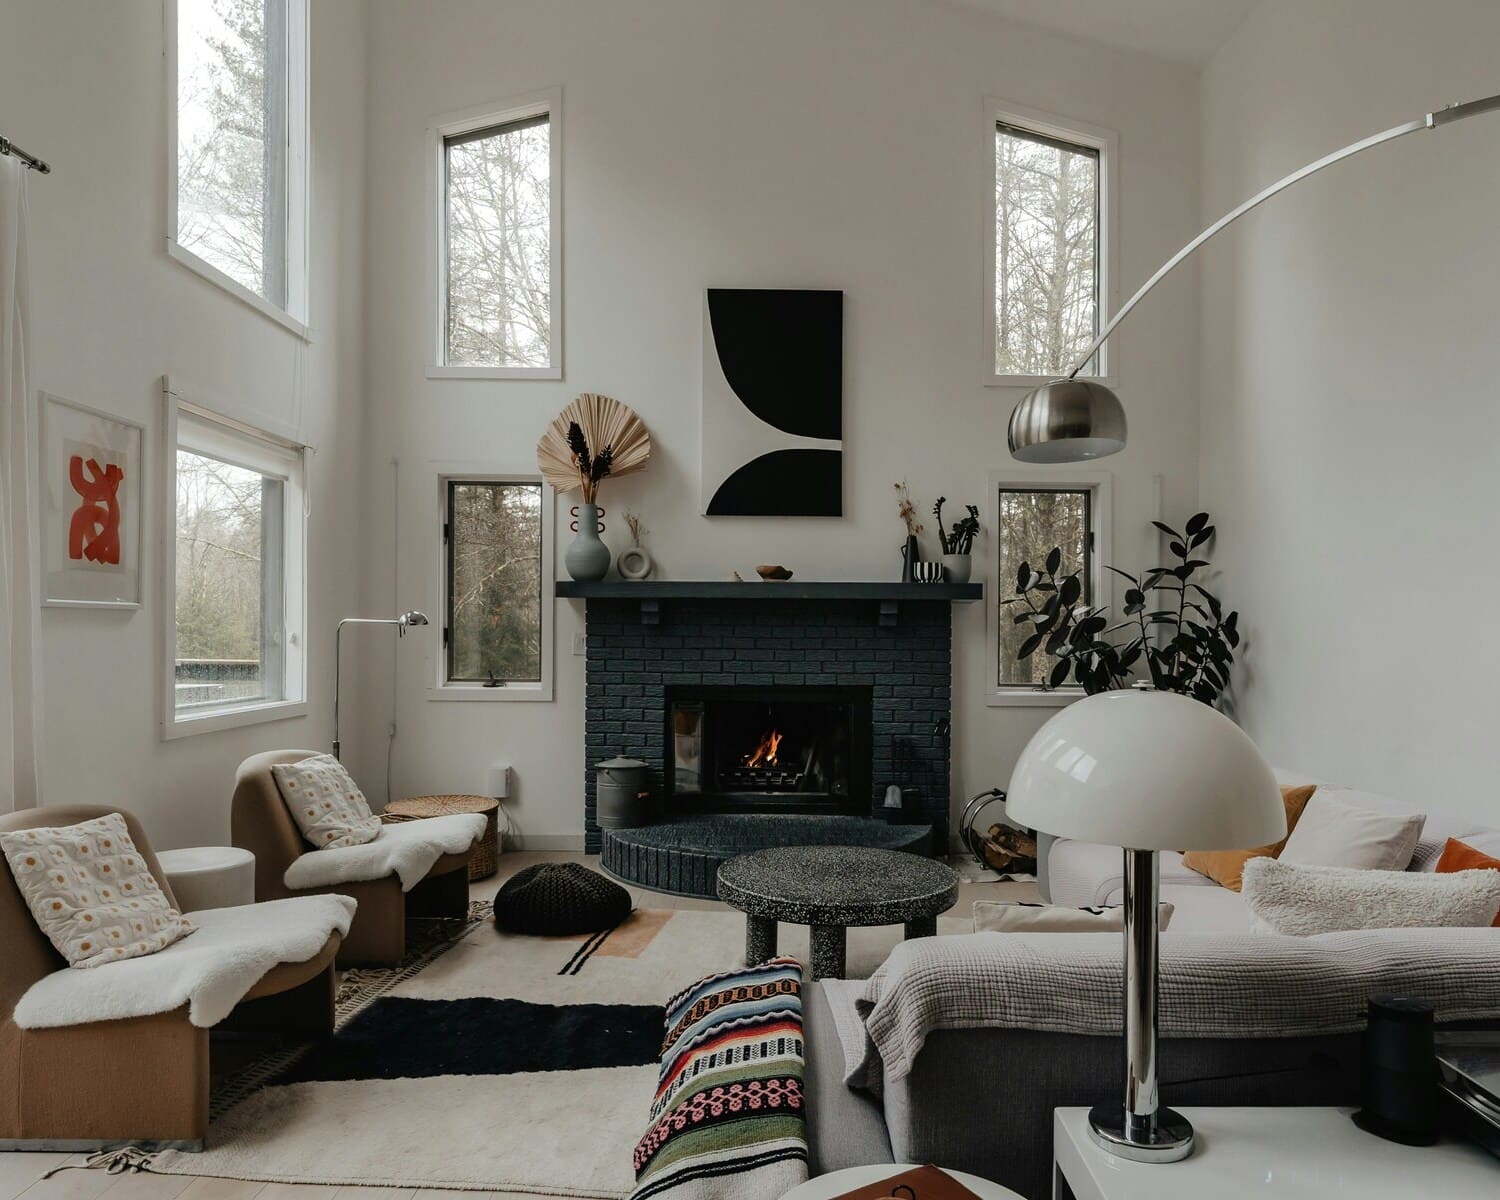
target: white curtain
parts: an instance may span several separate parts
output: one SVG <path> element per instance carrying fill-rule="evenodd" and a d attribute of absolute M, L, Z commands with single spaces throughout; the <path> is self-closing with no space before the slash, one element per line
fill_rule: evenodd
<path fill-rule="evenodd" d="M 0 676 L 0 812 L 40 804 L 39 768 L 40 714 L 38 561 L 33 531 L 35 516 L 33 401 L 28 378 L 29 324 L 27 233 L 27 169 L 10 156 L 0 156 L 0 519 Z"/>

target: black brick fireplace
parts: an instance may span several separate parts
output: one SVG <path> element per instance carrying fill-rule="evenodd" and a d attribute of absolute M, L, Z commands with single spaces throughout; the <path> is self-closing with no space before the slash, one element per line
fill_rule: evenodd
<path fill-rule="evenodd" d="M 558 584 L 557 593 L 586 599 L 586 847 L 599 853 L 604 839 L 596 821 L 595 763 L 620 754 L 649 764 L 655 817 L 672 823 L 695 811 L 819 814 L 878 817 L 889 786 L 900 787 L 906 798 L 905 822 L 930 825 L 930 846 L 941 852 L 948 840 L 951 680 L 951 602 L 979 599 L 979 585 L 611 582 Z M 716 751 L 701 742 L 719 736 L 701 727 L 698 752 L 709 754 L 710 783 L 679 770 L 680 730 L 694 731 L 680 706 L 737 700 L 739 732 Z M 833 706 L 793 739 L 788 708 L 774 708 L 774 701 Z M 781 731 L 780 775 L 755 759 L 760 736 Z M 755 746 L 742 743 L 754 726 Z"/>

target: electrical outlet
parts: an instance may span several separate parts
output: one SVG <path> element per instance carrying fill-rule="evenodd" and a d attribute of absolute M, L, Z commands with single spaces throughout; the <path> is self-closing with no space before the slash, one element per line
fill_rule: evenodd
<path fill-rule="evenodd" d="M 585 656 L 586 652 L 586 634 L 582 633 L 577 633 L 573 634 L 572 649 L 573 656 Z"/>

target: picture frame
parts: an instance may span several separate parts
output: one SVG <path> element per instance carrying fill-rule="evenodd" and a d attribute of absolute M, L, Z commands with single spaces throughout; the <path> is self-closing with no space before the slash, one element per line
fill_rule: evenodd
<path fill-rule="evenodd" d="M 46 607 L 135 610 L 142 606 L 145 425 L 47 392 L 38 392 L 41 602 Z"/>

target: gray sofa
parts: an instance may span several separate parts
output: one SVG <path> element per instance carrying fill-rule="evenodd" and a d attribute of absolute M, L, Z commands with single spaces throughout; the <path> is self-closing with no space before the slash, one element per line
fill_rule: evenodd
<path fill-rule="evenodd" d="M 853 1010 L 859 985 L 831 981 L 810 985 L 806 996 L 808 1121 L 813 1174 L 870 1162 L 933 1162 L 988 1178 L 1038 1200 L 1050 1194 L 1051 1114 L 1054 1107 L 1088 1105 L 1117 1096 L 1122 1076 L 1120 1039 L 1103 1024 L 1092 1033 L 1012 1026 L 982 1019 L 927 1031 L 907 1069 L 850 1086 L 850 1031 L 861 1019 Z M 1360 1034 L 1347 1017 L 1309 1035 L 1305 1019 L 1293 1035 L 1275 1036 L 1274 1021 L 1261 1020 L 1253 1036 L 1225 1036 L 1255 1026 L 1254 1007 L 1239 1009 L 1242 1027 L 1226 1012 L 1170 1010 L 1164 997 L 1165 1021 L 1160 1057 L 1163 1103 L 1175 1105 L 1333 1105 L 1357 1102 Z M 1500 976 L 1500 931 L 1392 931 L 1359 936 L 1393 941 L 1385 966 L 1350 983 L 1354 967 L 1331 956 L 1319 969 L 1267 983 L 1268 990 L 1298 988 L 1315 994 L 1335 985 L 1350 988 L 1345 1009 L 1363 1010 L 1356 997 L 1394 988 L 1435 995 L 1451 983 L 1441 966 L 1433 975 L 1403 973 L 1401 941 L 1426 951 L 1451 934 L 1472 978 Z M 1163 894 L 1177 906 L 1171 929 L 1163 938 L 1163 955 L 1205 955 L 1204 946 L 1232 945 L 1233 970 L 1255 970 L 1242 898 L 1185 869 L 1177 856 L 1165 856 Z M 1117 903 L 1119 851 L 1059 841 L 1050 847 L 1052 899 L 1066 904 Z M 1439 1008 L 1449 1028 L 1500 1027 L 1500 985 L 1486 982 L 1460 1003 L 1461 1015 Z M 1431 818 L 1411 869 L 1430 869 L 1446 837 L 1484 832 L 1468 822 Z M 972 938 L 1032 938 L 1064 969 L 1096 935 L 987 934 Z M 963 938 L 938 938 L 958 957 L 970 953 Z M 927 977 L 942 970 L 942 959 L 926 954 L 922 969 Z M 1215 1036 L 1184 1036 L 1197 1026 L 1215 1029 Z M 990 942 L 1003 955 L 1007 942 Z M 905 953 L 898 949 L 883 972 Z"/>

